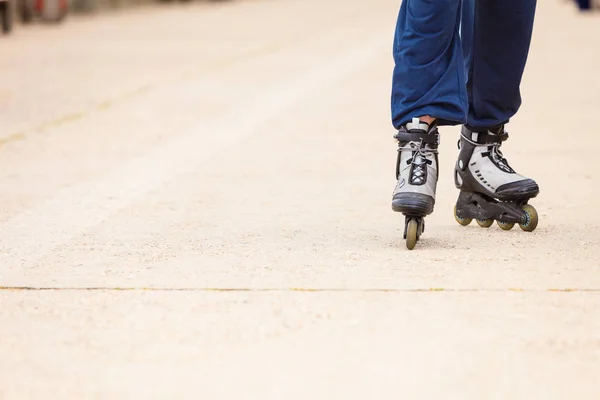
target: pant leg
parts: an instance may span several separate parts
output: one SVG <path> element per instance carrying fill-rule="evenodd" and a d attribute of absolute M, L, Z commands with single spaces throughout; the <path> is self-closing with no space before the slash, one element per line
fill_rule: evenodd
<path fill-rule="evenodd" d="M 462 53 L 459 33 L 461 0 L 404 0 L 401 6 L 396 27 L 394 42 L 394 56 L 395 64 L 392 83 L 392 121 L 396 128 L 416 117 L 430 115 L 440 119 L 440 124 L 465 123 L 468 107 Z"/>
<path fill-rule="evenodd" d="M 467 80 L 467 89 L 469 101 L 469 109 L 467 121 L 468 126 L 475 129 L 486 128 L 506 123 L 516 114 L 521 105 L 520 86 L 530 47 L 536 4 L 536 0 L 463 0 L 462 40 Z"/>
<path fill-rule="evenodd" d="M 577 0 L 578 6 L 580 10 L 587 10 L 591 9 L 591 1 L 589 0 Z"/>

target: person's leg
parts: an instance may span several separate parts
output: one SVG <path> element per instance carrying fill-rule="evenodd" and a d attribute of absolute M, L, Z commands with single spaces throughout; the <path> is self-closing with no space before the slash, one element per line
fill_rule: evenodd
<path fill-rule="evenodd" d="M 590 0 L 578 0 L 576 1 L 580 10 L 590 10 L 592 9 L 591 5 L 592 5 Z"/>
<path fill-rule="evenodd" d="M 503 126 L 517 113 L 521 104 L 520 85 L 530 46 L 536 4 L 536 0 L 464 0 L 462 34 L 467 74 L 467 89 L 469 96 L 469 113 L 467 123 L 461 131 L 460 150 L 455 172 L 455 184 L 461 191 L 456 207 L 456 219 L 463 225 L 468 224 L 472 218 L 476 218 L 481 226 L 489 227 L 495 219 L 503 229 L 509 229 L 518 222 L 524 230 L 531 231 L 537 227 L 537 215 L 534 208 L 526 204 L 530 198 L 537 196 L 539 188 L 536 182 L 517 173 L 510 166 L 500 150 L 501 143 L 508 138 Z"/>
<path fill-rule="evenodd" d="M 423 217 L 433 212 L 438 176 L 438 164 L 437 151 L 439 140 L 437 125 L 465 123 L 468 108 L 461 46 L 459 32 L 461 0 L 404 0 L 401 6 L 394 39 L 394 56 L 395 64 L 392 88 L 392 123 L 398 131 L 395 137 L 399 144 L 396 171 L 397 183 L 393 193 L 392 209 L 405 215 L 405 235 L 407 247 L 413 249 L 424 227 Z"/>
<path fill-rule="evenodd" d="M 452 123 L 456 124 L 465 122 L 468 104 L 466 95 L 462 53 L 459 36 L 460 6 L 461 0 L 403 0 L 396 27 L 393 52 L 395 63 L 392 85 L 392 119 L 394 127 L 398 129 L 415 117 L 431 116 L 440 120 L 439 124 Z"/>
<path fill-rule="evenodd" d="M 505 124 L 514 116 L 521 106 L 520 86 L 530 47 L 536 4 L 536 0 L 464 0 L 463 7 L 462 40 L 467 76 L 467 87 L 469 102 L 469 111 L 466 125 L 474 129 L 486 128 Z"/>

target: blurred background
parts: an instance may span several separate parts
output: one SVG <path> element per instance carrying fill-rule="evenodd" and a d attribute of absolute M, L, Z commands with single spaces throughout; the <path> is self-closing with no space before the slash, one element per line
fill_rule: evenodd
<path fill-rule="evenodd" d="M 55 23 L 63 23 L 68 15 L 86 15 L 147 6 L 153 3 L 167 3 L 174 4 L 200 1 L 216 3 L 230 0 L 0 0 L 0 19 L 3 34 L 7 35 L 11 33 L 13 29 L 19 29 L 23 26 L 36 22 Z M 572 3 L 583 12 L 600 8 L 600 0 L 563 0 Z"/>
<path fill-rule="evenodd" d="M 57 23 L 63 23 L 67 15 L 90 14 L 120 10 L 148 5 L 156 2 L 163 3 L 183 3 L 195 0 L 0 0 L 0 9 L 3 34 L 10 34 L 17 24 L 25 25 L 36 22 Z M 229 0 L 199 0 L 201 1 L 214 2 L 227 1 Z"/>

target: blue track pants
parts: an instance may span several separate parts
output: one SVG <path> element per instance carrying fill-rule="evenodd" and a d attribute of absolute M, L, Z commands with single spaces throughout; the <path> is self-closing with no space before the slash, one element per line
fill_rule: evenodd
<path fill-rule="evenodd" d="M 536 0 L 403 0 L 399 14 L 394 39 L 394 56 L 395 64 L 392 87 L 392 121 L 396 128 L 416 117 L 428 115 L 438 118 L 438 125 L 465 124 L 473 129 L 487 128 L 506 123 L 518 110 L 521 104 L 520 85 L 530 47 L 536 4 Z"/>

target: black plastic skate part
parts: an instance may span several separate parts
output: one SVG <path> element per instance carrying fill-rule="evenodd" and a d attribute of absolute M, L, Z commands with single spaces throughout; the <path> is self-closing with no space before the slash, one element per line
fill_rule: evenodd
<path fill-rule="evenodd" d="M 429 133 L 422 131 L 417 132 L 411 131 L 410 132 L 404 131 L 400 131 L 393 137 L 401 143 L 413 141 L 421 141 L 422 144 L 427 144 L 434 145 L 431 147 L 436 148 L 439 143 L 439 134 L 436 129 L 429 132 Z"/>
<path fill-rule="evenodd" d="M 407 216 L 413 217 L 422 217 L 432 213 L 435 205 L 435 200 L 428 196 L 418 193 L 397 193 L 392 200 L 392 207 L 393 211 L 402 213 Z"/>
<path fill-rule="evenodd" d="M 499 201 L 483 194 L 470 192 L 461 191 L 458 198 L 456 206 L 456 216 L 464 219 L 469 218 L 481 220 L 493 219 L 499 221 L 507 223 L 516 223 L 521 224 L 527 222 L 527 215 L 522 208 L 528 202 L 529 198 L 525 198 L 511 201 Z"/>
<path fill-rule="evenodd" d="M 482 145 L 485 144 L 491 144 L 500 143 L 506 141 L 509 137 L 509 133 L 504 131 L 503 127 L 499 127 L 484 129 L 473 130 L 463 126 L 461 130 L 461 135 L 470 142 Z"/>

